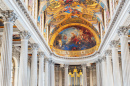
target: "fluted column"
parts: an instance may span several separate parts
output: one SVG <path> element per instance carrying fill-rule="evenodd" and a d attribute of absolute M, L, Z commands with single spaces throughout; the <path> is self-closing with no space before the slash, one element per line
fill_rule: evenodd
<path fill-rule="evenodd" d="M 51 65 L 51 86 L 55 86 L 55 64 L 52 60 Z"/>
<path fill-rule="evenodd" d="M 68 86 L 68 64 L 65 64 L 65 86 Z"/>
<path fill-rule="evenodd" d="M 106 65 L 106 61 L 104 60 L 106 60 L 104 56 L 101 63 L 102 65 L 102 86 L 107 86 L 108 82 L 107 84 L 107 76 Z"/>
<path fill-rule="evenodd" d="M 128 31 L 129 27 L 122 26 L 124 27 L 120 27 L 118 30 L 118 35 L 120 36 L 121 50 L 121 54 L 122 64 L 122 68 L 123 82 L 123 86 L 130 86 L 130 65 L 127 64 L 130 64 L 130 56 L 129 52 L 128 39 Z"/>
<path fill-rule="evenodd" d="M 93 86 L 93 73 L 91 72 L 93 72 L 91 67 L 90 69 L 90 86 Z"/>
<path fill-rule="evenodd" d="M 27 80 L 28 82 L 27 77 L 27 68 L 28 62 L 27 64 L 28 60 L 28 40 L 30 37 L 30 33 L 27 31 L 22 31 L 20 32 L 21 40 L 21 48 L 20 57 L 20 61 L 19 74 L 19 84 L 18 82 L 19 85 L 17 86 L 27 86 L 28 84 Z"/>
<path fill-rule="evenodd" d="M 37 51 L 39 47 L 38 44 L 34 43 L 32 45 L 31 43 L 32 52 L 31 65 L 31 81 L 30 86 L 37 86 Z"/>
<path fill-rule="evenodd" d="M 10 84 L 11 80 L 11 71 L 12 57 L 12 40 L 13 30 L 13 26 L 14 22 L 17 18 L 15 14 L 12 10 L 8 10 L 4 11 L 1 11 L 1 13 L 3 16 L 4 23 L 3 36 L 2 41 L 1 56 L 1 75 L 0 79 L 1 77 L 0 81 L 1 80 L 0 82 L 1 86 L 10 86 L 11 82 Z"/>
<path fill-rule="evenodd" d="M 18 77 L 19 73 L 19 62 L 20 54 L 14 47 L 13 49 L 13 53 L 12 51 L 13 56 L 12 54 L 15 65 L 15 67 L 14 67 L 15 69 L 14 74 L 15 72 L 14 77 L 14 86 L 18 86 L 18 79 L 19 75 Z"/>
<path fill-rule="evenodd" d="M 97 82 L 97 86 L 100 86 L 100 78 L 99 65 L 99 61 L 96 61 L 96 70 Z"/>
<path fill-rule="evenodd" d="M 39 57 L 39 82 L 38 86 L 44 86 L 44 53 L 42 52 L 40 52 L 38 53 Z"/>
<path fill-rule="evenodd" d="M 87 86 L 87 82 L 86 69 L 86 64 L 82 64 L 83 76 L 83 86 Z"/>
<path fill-rule="evenodd" d="M 120 69 L 119 64 L 118 49 L 117 47 L 118 41 L 114 40 L 113 39 L 110 43 L 110 45 L 112 48 L 112 54 L 113 68 L 113 74 L 114 82 L 114 86 L 122 86 L 122 82 L 120 72 L 119 73 Z"/>
<path fill-rule="evenodd" d="M 28 86 L 30 86 L 31 73 L 31 56 L 29 56 L 28 59 L 27 72 L 28 82 Z"/>
<path fill-rule="evenodd" d="M 106 57 L 107 69 L 107 82 L 108 82 L 110 86 L 111 86 L 115 85 L 113 83 L 113 77 L 112 68 L 111 57 L 112 53 L 111 50 L 106 50 L 105 53 Z"/>
<path fill-rule="evenodd" d="M 45 86 L 49 86 L 49 73 L 48 75 L 49 71 L 49 61 L 46 57 L 45 62 Z"/>
<path fill-rule="evenodd" d="M 48 86 L 51 86 L 51 65 L 52 61 L 51 57 L 47 60 L 49 60 L 49 64 L 47 65 L 49 65 L 48 72 L 48 78 L 49 76 L 48 80 L 49 78 L 48 82 Z"/>
<path fill-rule="evenodd" d="M 62 86 L 62 68 L 60 66 L 59 77 L 59 86 Z"/>

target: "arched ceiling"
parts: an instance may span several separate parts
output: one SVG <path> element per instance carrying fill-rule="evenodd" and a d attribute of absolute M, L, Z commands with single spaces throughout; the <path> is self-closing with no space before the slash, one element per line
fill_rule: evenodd
<path fill-rule="evenodd" d="M 82 56 L 89 55 L 93 53 L 98 49 L 100 42 L 100 33 L 102 28 L 104 31 L 103 15 L 104 17 L 104 10 L 106 10 L 104 4 L 95 0 L 51 0 L 46 2 L 43 7 L 45 15 L 45 28 L 47 32 L 48 36 L 48 44 L 49 44 L 51 49 L 57 54 L 62 56 L 77 57 Z"/>

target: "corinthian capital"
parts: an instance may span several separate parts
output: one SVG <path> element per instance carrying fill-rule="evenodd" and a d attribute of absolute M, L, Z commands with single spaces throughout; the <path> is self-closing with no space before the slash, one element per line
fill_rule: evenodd
<path fill-rule="evenodd" d="M 5 22 L 15 22 L 15 21 L 17 18 L 16 14 L 12 11 L 14 10 L 8 10 L 4 11 L 1 11 L 1 13 L 3 16 L 4 23 Z"/>
<path fill-rule="evenodd" d="M 106 50 L 105 53 L 106 56 L 111 56 L 112 55 L 112 51 L 110 50 Z"/>
<path fill-rule="evenodd" d="M 39 58 L 44 58 L 45 55 L 44 52 L 38 52 Z"/>
<path fill-rule="evenodd" d="M 39 46 L 37 43 L 32 43 L 31 46 L 32 50 L 38 50 Z"/>
<path fill-rule="evenodd" d="M 29 32 L 24 30 L 25 31 L 21 31 L 19 32 L 20 34 L 21 39 L 29 39 L 31 36 Z"/>
<path fill-rule="evenodd" d="M 86 68 L 86 63 L 82 63 L 84 64 L 81 64 L 83 68 Z"/>
<path fill-rule="evenodd" d="M 64 67 L 67 68 L 68 68 L 69 64 L 64 64 Z"/>
<path fill-rule="evenodd" d="M 119 36 L 126 35 L 127 36 L 128 35 L 128 31 L 130 27 L 124 26 L 123 26 L 119 28 L 117 32 Z"/>
<path fill-rule="evenodd" d="M 116 40 L 112 40 L 110 43 L 110 45 L 113 49 L 113 47 L 116 48 L 119 43 L 120 42 Z"/>

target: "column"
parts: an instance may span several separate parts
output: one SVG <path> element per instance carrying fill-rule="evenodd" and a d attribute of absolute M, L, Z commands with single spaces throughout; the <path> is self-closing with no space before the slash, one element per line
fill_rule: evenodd
<path fill-rule="evenodd" d="M 105 53 L 106 57 L 107 69 L 107 80 L 109 85 L 111 86 L 115 85 L 113 83 L 113 77 L 112 68 L 111 57 L 112 53 L 111 50 L 106 50 Z"/>
<path fill-rule="evenodd" d="M 62 86 L 62 67 L 60 67 L 59 76 L 59 86 Z"/>
<path fill-rule="evenodd" d="M 53 61 L 51 63 L 51 86 L 55 86 L 55 65 Z"/>
<path fill-rule="evenodd" d="M 68 86 L 68 64 L 65 64 L 65 86 Z"/>
<path fill-rule="evenodd" d="M 44 52 L 40 52 L 38 53 L 39 57 L 39 82 L 38 86 L 44 86 Z"/>
<path fill-rule="evenodd" d="M 1 86 L 9 86 L 11 85 L 10 81 L 11 83 L 11 71 L 12 57 L 12 42 L 13 28 L 14 21 L 17 19 L 15 13 L 11 10 L 5 10 L 7 11 L 2 11 L 1 14 L 3 15 L 4 25 L 3 36 L 2 41 L 1 56 L 1 75 L 0 79 L 1 77 L 0 81 L 1 80 L 0 82 Z"/>
<path fill-rule="evenodd" d="M 37 51 L 39 47 L 38 44 L 34 43 L 32 45 L 31 43 L 32 52 L 31 65 L 31 81 L 30 86 L 37 86 Z"/>
<path fill-rule="evenodd" d="M 101 86 L 100 83 L 100 79 L 101 81 L 100 76 L 100 72 L 99 65 L 99 61 L 96 61 L 96 69 L 97 81 L 97 86 Z"/>
<path fill-rule="evenodd" d="M 99 65 L 99 73 L 100 75 L 99 76 L 100 86 L 102 86 L 103 77 L 102 74 L 103 70 L 102 72 L 102 59 L 98 59 Z"/>
<path fill-rule="evenodd" d="M 45 62 L 45 86 L 49 86 L 49 73 L 48 75 L 49 69 L 49 61 L 46 57 Z"/>
<path fill-rule="evenodd" d="M 14 47 L 13 50 L 12 54 L 15 65 L 14 69 L 15 67 L 14 76 L 14 86 L 18 86 L 18 81 L 19 69 L 19 60 L 20 54 Z"/>
<path fill-rule="evenodd" d="M 83 76 L 83 86 L 87 86 L 87 82 L 86 69 L 86 64 L 82 64 Z"/>
<path fill-rule="evenodd" d="M 27 77 L 27 72 L 28 58 L 28 40 L 30 37 L 30 33 L 27 31 L 22 31 L 20 32 L 21 40 L 21 48 L 20 57 L 20 61 L 19 74 L 19 84 L 18 82 L 19 85 L 17 86 L 27 86 L 28 85 L 27 80 L 28 82 Z M 24 70 L 24 71 L 23 72 L 23 70 Z"/>
<path fill-rule="evenodd" d="M 101 63 L 102 67 L 102 86 L 107 86 L 108 82 L 107 84 L 107 76 L 106 65 L 106 61 L 104 60 L 106 60 L 104 56 Z"/>
<path fill-rule="evenodd" d="M 28 86 L 30 86 L 31 73 L 31 56 L 28 56 L 28 63 L 27 70 L 28 82 Z"/>
<path fill-rule="evenodd" d="M 82 82 L 83 78 L 82 80 L 83 75 L 82 77 L 82 72 L 81 69 L 79 73 L 80 75 L 80 86 L 84 85 L 83 84 L 83 80 Z"/>
<path fill-rule="evenodd" d="M 90 86 L 93 86 L 93 77 L 92 68 L 90 68 Z"/>
<path fill-rule="evenodd" d="M 130 64 L 130 56 L 129 52 L 128 39 L 128 29 L 130 28 L 123 26 L 119 28 L 118 31 L 118 35 L 120 36 L 121 50 L 121 54 L 122 64 L 122 68 L 123 82 L 123 86 L 130 86 L 130 65 L 127 64 Z"/>
<path fill-rule="evenodd" d="M 48 80 L 49 78 L 48 82 L 48 86 L 51 86 L 51 65 L 52 61 L 51 57 L 48 59 L 49 61 L 48 67 L 49 65 L 48 70 L 48 78 L 49 76 Z"/>
<path fill-rule="evenodd" d="M 122 82 L 120 72 L 119 73 L 120 69 L 119 64 L 118 49 L 118 46 L 117 48 L 118 41 L 114 40 L 113 39 L 110 43 L 110 45 L 112 49 L 112 54 L 113 68 L 113 72 L 114 82 L 114 86 L 122 86 Z"/>
<path fill-rule="evenodd" d="M 69 77 L 68 81 L 69 79 L 68 86 L 71 86 L 71 71 L 69 71 Z"/>

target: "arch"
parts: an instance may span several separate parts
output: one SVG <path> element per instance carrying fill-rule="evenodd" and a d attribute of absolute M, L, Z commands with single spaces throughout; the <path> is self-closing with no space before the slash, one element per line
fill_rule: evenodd
<path fill-rule="evenodd" d="M 100 42 L 99 36 L 97 36 L 97 34 L 94 30 L 87 26 L 83 24 L 79 23 L 70 23 L 72 24 L 67 24 L 59 28 L 53 35 L 51 39 L 49 44 L 51 45 L 49 46 L 52 46 L 54 42 L 54 40 L 59 33 L 66 28 L 70 26 L 76 26 L 74 25 L 81 26 L 87 28 L 88 28 L 89 31 L 93 33 L 94 37 L 96 40 L 97 44 L 101 43 Z"/>

